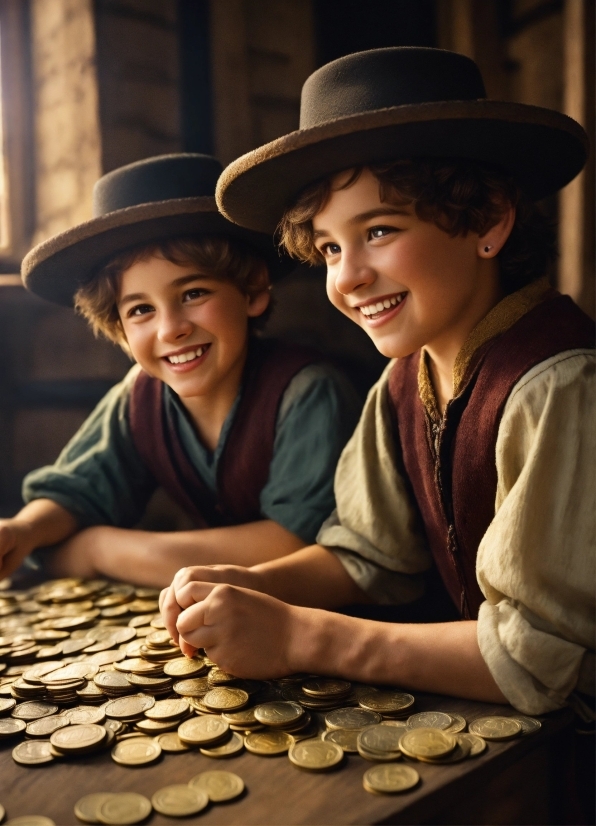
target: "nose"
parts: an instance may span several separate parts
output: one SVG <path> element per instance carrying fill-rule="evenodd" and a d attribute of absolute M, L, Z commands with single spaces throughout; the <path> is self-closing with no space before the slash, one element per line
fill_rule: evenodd
<path fill-rule="evenodd" d="M 376 278 L 376 273 L 370 265 L 362 251 L 343 249 L 340 261 L 336 266 L 329 269 L 328 275 L 332 281 L 334 289 L 342 295 L 347 295 L 371 284 Z"/>
<path fill-rule="evenodd" d="M 185 315 L 182 308 L 172 307 L 162 309 L 159 319 L 158 334 L 158 339 L 165 343 L 176 343 L 187 337 L 191 333 L 193 328 L 193 324 Z"/>

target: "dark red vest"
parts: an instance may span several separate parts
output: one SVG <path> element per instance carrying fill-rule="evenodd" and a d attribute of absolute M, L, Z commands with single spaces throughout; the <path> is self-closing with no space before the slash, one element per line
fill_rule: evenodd
<path fill-rule="evenodd" d="M 282 397 L 292 378 L 307 365 L 320 361 L 322 357 L 315 351 L 274 340 L 253 340 L 251 344 L 243 377 L 241 398 L 217 468 L 217 491 L 216 496 L 206 487 L 186 454 L 164 401 L 164 383 L 141 371 L 132 387 L 128 411 L 129 424 L 134 444 L 143 461 L 156 480 L 183 509 L 202 527 L 241 524 L 261 519 L 260 494 L 267 481 L 273 454 L 277 415 Z"/>
<path fill-rule="evenodd" d="M 526 314 L 504 333 L 490 340 L 476 352 L 468 369 L 464 384 L 458 395 L 448 403 L 440 423 L 433 423 L 420 398 L 418 388 L 419 351 L 396 362 L 389 379 L 390 406 L 404 465 L 437 568 L 453 601 L 464 618 L 476 618 L 480 604 L 484 599 L 476 578 L 476 557 L 479 544 L 494 516 L 497 484 L 496 441 L 503 410 L 511 391 L 523 375 L 543 361 L 566 350 L 595 347 L 595 324 L 570 299 L 552 291 L 545 300 Z"/>

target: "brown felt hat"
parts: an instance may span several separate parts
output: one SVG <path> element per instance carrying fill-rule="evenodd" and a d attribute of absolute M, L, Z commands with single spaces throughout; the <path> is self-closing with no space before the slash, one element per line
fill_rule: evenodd
<path fill-rule="evenodd" d="M 225 169 L 217 185 L 216 196 L 219 208 L 228 219 L 253 230 L 274 233 L 285 209 L 305 186 L 339 171 L 363 164 L 419 157 L 464 158 L 497 165 L 512 174 L 531 199 L 540 199 L 567 184 L 582 168 L 589 152 L 588 136 L 577 122 L 558 112 L 525 104 L 488 100 L 478 66 L 466 56 L 439 49 L 411 47 L 395 47 L 355 53 L 333 61 L 313 73 L 302 87 L 300 128 L 237 159 Z"/>
<path fill-rule="evenodd" d="M 115 255 L 131 247 L 174 236 L 215 235 L 235 238 L 252 247 L 268 263 L 271 279 L 275 280 L 295 266 L 287 257 L 280 256 L 271 235 L 244 229 L 228 221 L 218 212 L 214 196 L 215 186 L 222 169 L 221 165 L 214 157 L 193 153 L 180 153 L 149 158 L 118 168 L 100 178 L 93 188 L 93 218 L 39 244 L 28 253 L 22 262 L 21 273 L 25 286 L 34 293 L 56 303 L 71 306 L 75 292 Z"/>

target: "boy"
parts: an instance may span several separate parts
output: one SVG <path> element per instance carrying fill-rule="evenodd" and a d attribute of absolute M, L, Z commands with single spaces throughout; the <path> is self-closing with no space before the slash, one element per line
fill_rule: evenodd
<path fill-rule="evenodd" d="M 341 378 L 312 351 L 250 336 L 251 327 L 264 317 L 270 302 L 270 281 L 286 269 L 269 236 L 240 229 L 219 216 L 212 196 L 221 167 L 215 159 L 199 155 L 175 155 L 147 159 L 105 175 L 95 187 L 96 218 L 33 249 L 22 266 L 27 287 L 50 300 L 74 304 L 98 333 L 119 344 L 138 362 L 125 379 L 108 393 L 61 454 L 55 465 L 29 474 L 23 487 L 27 505 L 16 517 L 0 522 L 0 577 L 10 574 L 32 550 L 68 540 L 58 551 L 36 555 L 54 575 L 105 576 L 162 587 L 182 565 L 203 561 L 251 564 L 295 551 L 312 541 L 333 499 L 332 478 L 337 458 L 357 419 L 358 404 Z M 132 531 L 158 482 L 171 494 L 199 529 L 172 533 Z"/>
<path fill-rule="evenodd" d="M 227 566 L 181 570 L 161 599 L 167 626 L 188 652 L 202 646 L 222 668 L 243 677 L 273 677 L 299 670 L 494 702 L 509 702 L 524 713 L 541 714 L 569 703 L 584 708 L 594 692 L 593 501 L 593 323 L 569 300 L 550 289 L 544 275 L 553 251 L 552 234 L 531 203 L 568 182 L 582 168 L 588 147 L 582 128 L 561 114 L 522 105 L 487 101 L 477 66 L 464 56 L 438 50 L 396 48 L 348 55 L 316 71 L 303 88 L 301 129 L 235 161 L 218 182 L 218 201 L 225 215 L 252 229 L 278 226 L 285 246 L 304 260 L 325 260 L 330 301 L 369 334 L 382 354 L 395 358 L 370 394 L 357 429 L 339 461 L 335 485 L 337 510 L 319 532 L 318 545 L 249 569 Z M 379 623 L 321 610 L 362 602 L 399 605 L 419 598 L 422 574 L 431 566 L 438 572 L 462 621 L 437 624 Z M 247 188 L 261 194 L 249 217 Z"/>

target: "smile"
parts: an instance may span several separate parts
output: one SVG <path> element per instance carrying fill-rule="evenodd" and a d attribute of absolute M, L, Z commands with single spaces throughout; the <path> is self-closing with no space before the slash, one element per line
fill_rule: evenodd
<path fill-rule="evenodd" d="M 195 360 L 201 357 L 206 352 L 210 345 L 206 344 L 199 347 L 194 350 L 192 350 L 175 355 L 166 356 L 165 359 L 172 364 L 181 364 Z"/>
<path fill-rule="evenodd" d="M 380 315 L 397 306 L 403 301 L 407 294 L 407 290 L 403 292 L 370 304 L 361 306 L 357 308 L 367 319 L 373 320 L 379 317 Z"/>

